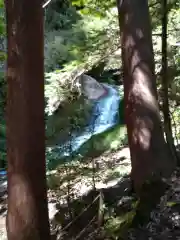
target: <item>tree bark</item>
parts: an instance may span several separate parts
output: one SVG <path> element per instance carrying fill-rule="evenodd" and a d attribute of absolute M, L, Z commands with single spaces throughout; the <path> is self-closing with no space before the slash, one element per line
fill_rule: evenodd
<path fill-rule="evenodd" d="M 8 169 L 8 201 L 7 230 L 8 240 L 49 240 L 50 236 L 48 216 L 47 200 L 46 179 L 45 154 L 45 133 L 44 110 L 44 45 L 43 40 L 44 36 L 42 0 L 30 0 L 32 1 L 22 0 L 16 1 L 10 0 L 6 0 L 7 35 L 8 45 L 7 74 L 8 93 L 7 94 L 7 147 Z"/>
<path fill-rule="evenodd" d="M 157 98 L 157 94 L 156 81 L 154 71 L 154 57 L 152 43 L 152 39 L 151 26 L 148 5 L 148 0 L 129 0 L 123 1 L 117 0 L 119 15 L 121 37 L 122 57 L 124 80 L 125 111 L 125 115 L 128 133 L 128 138 L 131 156 L 132 169 L 131 176 L 136 191 L 139 192 L 144 182 L 155 175 L 165 177 L 170 175 L 174 167 L 174 163 L 170 158 L 166 146 L 161 125 L 160 114 Z"/>

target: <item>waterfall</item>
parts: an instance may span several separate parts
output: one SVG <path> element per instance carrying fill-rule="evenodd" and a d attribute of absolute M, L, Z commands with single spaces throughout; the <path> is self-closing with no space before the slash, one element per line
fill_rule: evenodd
<path fill-rule="evenodd" d="M 103 83 L 105 84 L 102 84 L 107 91 L 106 95 L 101 97 L 97 100 L 94 100 L 94 104 L 91 117 L 85 129 L 80 135 L 72 134 L 72 137 L 70 142 L 66 142 L 63 146 L 59 146 L 59 150 L 60 150 L 62 155 L 67 156 L 68 156 L 75 151 L 76 151 L 88 140 L 94 135 L 101 133 L 117 124 L 119 120 L 119 108 L 120 96 L 118 90 L 113 86 Z M 63 149 L 68 149 L 69 144 L 70 146 L 70 151 L 65 150 Z"/>

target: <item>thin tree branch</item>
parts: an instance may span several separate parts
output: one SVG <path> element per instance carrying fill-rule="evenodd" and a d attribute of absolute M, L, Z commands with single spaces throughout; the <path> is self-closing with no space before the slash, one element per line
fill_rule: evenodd
<path fill-rule="evenodd" d="M 48 1 L 44 3 L 42 7 L 44 8 L 53 0 L 48 0 Z"/>

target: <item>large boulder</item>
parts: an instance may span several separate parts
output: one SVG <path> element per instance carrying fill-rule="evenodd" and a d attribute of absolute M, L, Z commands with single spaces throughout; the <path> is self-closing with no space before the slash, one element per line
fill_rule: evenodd
<path fill-rule="evenodd" d="M 103 85 L 93 78 L 92 77 L 85 74 L 84 74 L 82 75 L 81 75 L 79 83 L 80 83 L 82 94 L 90 100 L 96 100 L 100 98 L 106 94 L 107 94 L 107 90 Z"/>

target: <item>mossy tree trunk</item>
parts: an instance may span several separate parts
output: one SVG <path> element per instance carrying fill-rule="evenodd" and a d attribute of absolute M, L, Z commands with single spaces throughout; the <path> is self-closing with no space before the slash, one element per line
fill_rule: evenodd
<path fill-rule="evenodd" d="M 161 125 L 160 114 L 157 98 L 157 93 L 156 80 L 154 70 L 154 56 L 153 52 L 151 26 L 148 5 L 148 0 L 129 0 L 123 1 L 117 0 L 119 15 L 121 38 L 124 85 L 125 105 L 125 115 L 128 133 L 128 137 L 132 164 L 132 172 L 131 174 L 134 185 L 136 191 L 139 192 L 144 182 L 149 179 L 154 175 L 167 177 L 172 171 L 175 164 L 169 156 L 165 142 Z"/>
<path fill-rule="evenodd" d="M 50 236 L 48 216 L 46 183 L 45 152 L 45 135 L 44 112 L 44 66 L 43 62 L 44 54 L 43 38 L 44 38 L 42 0 L 30 0 L 32 1 L 22 0 L 16 1 L 10 0 L 6 0 L 7 36 L 8 45 L 7 76 L 8 91 L 7 98 L 7 147 L 8 169 L 8 201 L 7 230 L 8 240 L 49 240 Z"/>

